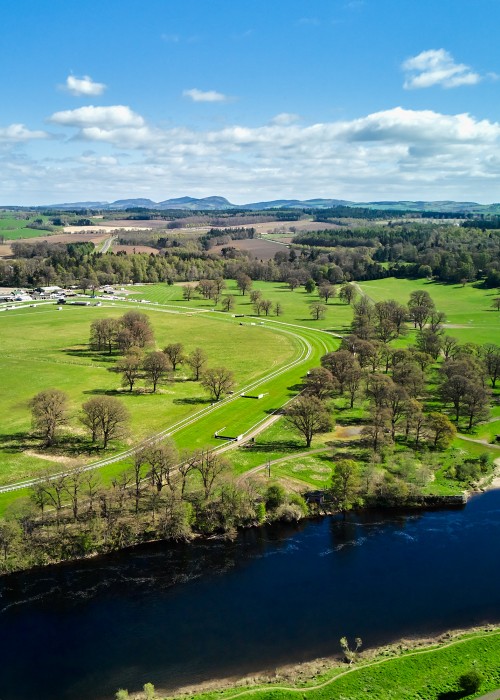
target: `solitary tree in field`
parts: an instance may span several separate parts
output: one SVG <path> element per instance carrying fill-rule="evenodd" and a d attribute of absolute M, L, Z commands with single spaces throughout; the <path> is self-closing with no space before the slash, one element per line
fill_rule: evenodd
<path fill-rule="evenodd" d="M 207 354 L 205 352 L 202 348 L 196 348 L 187 356 L 186 361 L 190 367 L 193 372 L 195 381 L 199 380 L 201 371 L 208 360 Z"/>
<path fill-rule="evenodd" d="M 32 415 L 32 423 L 34 428 L 40 433 L 43 438 L 45 446 L 50 446 L 54 441 L 57 428 L 63 425 L 67 422 L 68 407 L 68 398 L 65 393 L 57 389 L 47 389 L 37 394 L 30 402 Z"/>
<path fill-rule="evenodd" d="M 318 290 L 319 297 L 323 299 L 326 304 L 328 304 L 328 300 L 335 297 L 336 292 L 336 288 L 332 285 L 326 283 L 322 283 Z"/>
<path fill-rule="evenodd" d="M 168 358 L 163 352 L 156 351 L 147 354 L 143 364 L 144 373 L 147 381 L 152 387 L 153 393 L 156 393 L 157 386 L 165 377 L 170 368 L 170 364 Z"/>
<path fill-rule="evenodd" d="M 332 420 L 330 414 L 325 405 L 321 400 L 314 396 L 303 395 L 296 398 L 289 406 L 286 410 L 285 415 L 288 422 L 305 438 L 307 447 L 310 447 L 312 439 L 315 434 L 328 431 L 332 425 Z"/>
<path fill-rule="evenodd" d="M 354 302 L 356 298 L 358 293 L 356 288 L 354 284 L 350 283 L 346 283 L 341 286 L 339 293 L 339 298 L 346 303 L 350 304 Z"/>
<path fill-rule="evenodd" d="M 317 320 L 324 319 L 326 314 L 327 307 L 323 304 L 318 302 L 314 302 L 310 308 L 310 313 L 313 319 Z"/>
<path fill-rule="evenodd" d="M 232 390 L 235 384 L 233 372 L 224 367 L 216 367 L 214 368 L 207 368 L 202 375 L 201 383 L 204 388 L 208 390 L 214 400 L 217 401 L 225 394 Z"/>
<path fill-rule="evenodd" d="M 82 409 L 82 415 L 81 419 L 84 425 L 91 431 L 93 441 L 101 439 L 103 448 L 105 450 L 110 440 L 122 436 L 129 420 L 129 412 L 122 402 L 118 398 L 107 396 L 99 396 L 91 399 L 83 404 Z"/>
<path fill-rule="evenodd" d="M 234 295 L 225 295 L 222 301 L 222 310 L 228 312 L 234 309 L 235 305 L 235 299 Z"/>

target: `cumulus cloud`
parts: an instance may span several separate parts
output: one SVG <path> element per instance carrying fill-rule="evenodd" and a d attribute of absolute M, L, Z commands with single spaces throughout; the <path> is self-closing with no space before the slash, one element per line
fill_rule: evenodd
<path fill-rule="evenodd" d="M 66 91 L 75 96 L 99 96 L 106 90 L 106 84 L 94 82 L 90 76 L 84 76 L 81 78 L 71 75 L 69 75 L 66 80 L 65 85 L 63 86 Z"/>
<path fill-rule="evenodd" d="M 46 131 L 36 130 L 29 130 L 25 125 L 16 123 L 17 124 L 12 124 L 6 127 L 0 127 L 0 141 L 4 142 L 17 143 L 24 142 L 32 140 L 49 138 L 49 136 Z"/>
<path fill-rule="evenodd" d="M 452 88 L 464 85 L 472 85 L 482 81 L 482 76 L 475 72 L 468 66 L 464 64 L 457 64 L 449 52 L 442 48 L 423 51 L 419 54 L 404 61 L 402 67 L 406 74 L 404 89 L 413 89 L 426 88 L 437 85 L 447 88 Z"/>
<path fill-rule="evenodd" d="M 194 88 L 192 89 L 188 89 L 183 91 L 183 96 L 188 98 L 195 102 L 224 102 L 229 100 L 229 97 L 219 92 L 212 90 L 208 91 L 204 91 Z"/>
<path fill-rule="evenodd" d="M 292 115 L 280 115 L 268 124 L 252 127 L 239 124 L 204 130 L 197 130 L 184 127 L 164 128 L 149 124 L 143 117 L 124 106 L 92 107 L 55 113 L 50 122 L 74 130 L 73 137 L 92 143 L 92 152 L 85 152 L 79 160 L 67 155 L 65 141 L 52 141 L 51 161 L 38 162 L 35 174 L 46 173 L 40 180 L 40 187 L 65 187 L 68 197 L 71 186 L 76 198 L 118 198 L 131 191 L 160 199 L 172 192 L 181 190 L 197 195 L 220 193 L 240 203 L 261 198 L 330 196 L 351 199 L 480 199 L 497 200 L 500 181 L 500 123 L 478 119 L 470 114 L 444 114 L 430 110 L 410 110 L 397 107 L 352 119 L 310 124 L 297 123 Z M 27 165 L 18 160 L 16 167 L 5 168 L 19 185 L 26 176 Z M 14 176 L 17 167 L 23 167 L 23 175 Z M 53 197 L 43 196 L 38 201 L 54 201 Z"/>
<path fill-rule="evenodd" d="M 127 106 L 119 105 L 105 107 L 87 106 L 72 110 L 59 111 L 53 114 L 47 121 L 55 124 L 80 128 L 94 127 L 106 129 L 129 127 L 136 128 L 144 126 L 144 119 L 139 115 L 134 112 Z"/>

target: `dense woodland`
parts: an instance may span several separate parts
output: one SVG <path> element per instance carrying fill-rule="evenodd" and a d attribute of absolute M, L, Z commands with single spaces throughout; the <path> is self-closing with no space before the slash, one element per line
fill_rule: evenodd
<path fill-rule="evenodd" d="M 119 234 L 119 243 L 152 246 L 159 254 L 96 253 L 92 243 L 52 244 L 31 239 L 12 243 L 13 259 L 0 259 L 0 284 L 5 286 L 70 285 L 86 280 L 91 285 L 134 282 L 167 282 L 236 277 L 240 274 L 247 274 L 254 280 L 285 282 L 294 277 L 301 284 L 312 278 L 316 284 L 375 279 L 391 276 L 410 278 L 427 276 L 443 282 L 455 283 L 477 281 L 487 287 L 500 287 L 500 233 L 497 218 L 464 220 L 462 224 L 429 223 L 422 219 L 395 219 L 388 223 L 367 221 L 361 225 L 352 226 L 347 219 L 338 219 L 339 228 L 323 230 L 319 221 L 317 231 L 297 233 L 290 248 L 276 253 L 273 260 L 262 262 L 231 246 L 233 240 L 255 237 L 255 228 L 232 223 L 245 222 L 245 217 L 230 218 L 230 228 L 213 227 L 205 235 L 124 231 Z M 210 253 L 213 245 L 223 245 L 221 254 Z M 326 212 L 315 217 L 332 223 Z"/>

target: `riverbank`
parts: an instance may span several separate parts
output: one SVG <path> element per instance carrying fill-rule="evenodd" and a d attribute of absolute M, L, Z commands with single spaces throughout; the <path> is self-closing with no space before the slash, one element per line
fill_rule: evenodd
<path fill-rule="evenodd" d="M 467 630 L 456 630 L 431 637 L 407 639 L 360 653 L 352 665 L 347 664 L 339 657 L 321 658 L 310 662 L 286 666 L 249 675 L 239 678 L 231 677 L 178 688 L 175 692 L 157 691 L 158 696 L 170 700 L 185 698 L 192 700 L 214 700 L 250 697 L 254 700 L 264 700 L 268 698 L 297 698 L 300 692 L 309 700 L 343 697 L 346 691 L 350 700 L 369 698 L 387 698 L 389 693 L 393 700 L 421 699 L 423 691 L 427 697 L 457 700 L 467 694 L 460 694 L 458 683 L 459 676 L 474 668 L 480 673 L 482 679 L 479 691 L 466 697 L 475 698 L 500 687 L 500 625 L 488 625 Z M 141 694 L 130 696 L 140 699 Z"/>

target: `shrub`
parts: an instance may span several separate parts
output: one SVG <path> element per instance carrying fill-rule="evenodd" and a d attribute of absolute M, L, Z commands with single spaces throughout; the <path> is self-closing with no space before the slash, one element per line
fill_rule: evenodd
<path fill-rule="evenodd" d="M 460 676 L 459 681 L 460 688 L 469 695 L 478 691 L 482 681 L 482 677 L 479 672 L 473 669 Z"/>

